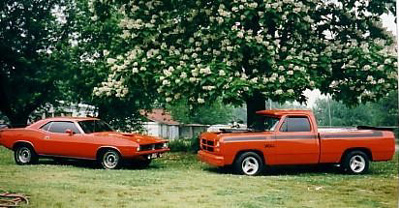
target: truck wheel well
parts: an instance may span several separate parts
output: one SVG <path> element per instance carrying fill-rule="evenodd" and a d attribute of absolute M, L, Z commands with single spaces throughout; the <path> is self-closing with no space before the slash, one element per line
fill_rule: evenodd
<path fill-rule="evenodd" d="M 341 158 L 341 162 L 344 158 L 346 154 L 347 155 L 349 152 L 356 151 L 361 151 L 365 153 L 370 161 L 372 161 L 373 160 L 371 151 L 367 148 L 361 147 L 357 147 L 359 148 L 352 148 L 345 150 L 346 151 L 342 154 Z"/>
<path fill-rule="evenodd" d="M 111 147 L 101 147 L 101 148 L 97 150 L 96 158 L 97 160 L 100 159 L 101 156 L 108 150 L 113 150 L 117 152 L 118 152 L 119 155 L 121 155 L 121 154 L 118 149 Z"/>
<path fill-rule="evenodd" d="M 236 161 L 238 157 L 242 154 L 246 152 L 253 152 L 257 154 L 262 158 L 263 164 L 267 164 L 265 162 L 265 158 L 263 154 L 260 150 L 252 149 L 249 149 L 245 150 L 241 150 L 238 152 L 237 153 L 235 156 L 234 161 Z"/>
<path fill-rule="evenodd" d="M 13 149 L 15 151 L 17 147 L 25 146 L 30 147 L 33 151 L 34 149 L 34 147 L 32 146 L 33 145 L 27 142 L 16 142 L 13 146 L 12 150 Z"/>

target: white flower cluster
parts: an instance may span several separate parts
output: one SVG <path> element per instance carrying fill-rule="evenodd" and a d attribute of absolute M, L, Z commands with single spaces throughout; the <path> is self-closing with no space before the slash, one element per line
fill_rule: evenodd
<path fill-rule="evenodd" d="M 112 79 L 113 78 L 109 78 L 108 81 L 109 82 L 102 82 L 102 86 L 100 87 L 95 87 L 93 91 L 93 93 L 97 96 L 105 95 L 108 96 L 114 95 L 116 97 L 120 98 L 125 97 L 128 93 L 129 92 L 128 87 L 123 84 L 124 80 L 122 79 L 117 81 Z"/>
<path fill-rule="evenodd" d="M 230 95 L 229 99 L 242 99 L 245 94 L 251 93 L 253 89 L 262 90 L 264 94 L 278 99 L 288 97 L 293 98 L 304 89 L 314 89 L 321 79 L 330 84 L 331 93 L 338 93 L 341 87 L 354 87 L 353 91 L 361 93 L 375 85 L 382 85 L 382 92 L 389 87 L 394 75 L 390 74 L 394 60 L 389 52 L 385 50 L 387 42 L 380 39 L 374 40 L 359 40 L 357 32 L 347 28 L 348 37 L 353 37 L 350 41 L 339 39 L 330 31 L 319 32 L 317 26 L 324 24 L 329 24 L 328 20 L 316 23 L 312 17 L 318 14 L 318 9 L 328 9 L 326 2 L 311 0 L 269 0 L 259 1 L 249 0 L 215 1 L 209 4 L 198 0 L 193 8 L 166 11 L 162 1 L 132 1 L 126 6 L 122 6 L 120 13 L 125 16 L 120 20 L 121 36 L 133 50 L 116 57 L 108 57 L 107 62 L 111 69 L 110 79 L 103 83 L 101 87 L 95 89 L 95 94 L 110 96 L 116 94 L 120 97 L 126 96 L 127 86 L 156 79 L 157 91 L 162 94 L 166 102 L 172 102 L 183 97 L 189 97 L 190 102 L 200 104 L 219 96 Z M 124 77 L 128 82 L 115 83 L 113 79 Z M 255 27 L 248 23 L 254 16 L 258 21 Z M 372 78 L 356 75 L 360 72 L 369 73 Z M 348 18 L 358 18 L 349 13 Z M 344 74 L 338 78 L 330 75 Z M 360 78 L 360 85 L 354 82 Z"/>

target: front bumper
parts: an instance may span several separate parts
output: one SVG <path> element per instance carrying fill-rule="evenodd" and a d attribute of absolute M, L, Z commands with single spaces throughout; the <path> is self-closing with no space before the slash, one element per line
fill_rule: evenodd
<path fill-rule="evenodd" d="M 201 149 L 198 153 L 198 158 L 202 161 L 213 166 L 225 166 L 224 159 L 224 157 L 222 156 L 215 155 L 202 150 Z"/>
<path fill-rule="evenodd" d="M 136 151 L 132 152 L 130 147 L 124 151 L 122 151 L 122 154 L 123 158 L 128 159 L 132 159 L 144 156 L 147 157 L 145 156 L 151 155 L 155 153 L 158 154 L 162 154 L 166 152 L 170 151 L 170 148 L 165 148 L 153 150 L 143 151 Z"/>
<path fill-rule="evenodd" d="M 138 155 L 148 155 L 154 153 L 162 153 L 170 151 L 170 148 L 164 148 L 162 149 L 151 150 L 145 151 L 139 151 L 135 153 Z"/>

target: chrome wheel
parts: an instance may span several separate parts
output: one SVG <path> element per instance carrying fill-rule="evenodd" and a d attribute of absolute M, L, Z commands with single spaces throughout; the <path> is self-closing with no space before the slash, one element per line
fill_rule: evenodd
<path fill-rule="evenodd" d="M 27 164 L 31 161 L 32 155 L 32 153 L 30 149 L 26 147 L 22 147 L 17 150 L 17 157 L 20 163 L 23 164 Z"/>
<path fill-rule="evenodd" d="M 343 171 L 350 174 L 363 174 L 367 172 L 369 168 L 370 161 L 369 157 L 365 152 L 357 150 L 355 150 L 345 154 L 342 161 L 341 162 L 341 166 Z"/>
<path fill-rule="evenodd" d="M 247 175 L 253 175 L 257 173 L 259 169 L 259 163 L 257 159 L 255 157 L 249 156 L 250 157 L 246 157 L 242 162 L 241 168 L 242 168 L 243 173 L 245 173 Z"/>
<path fill-rule="evenodd" d="M 102 164 L 104 168 L 109 169 L 113 169 L 117 168 L 119 164 L 119 160 L 120 158 L 118 153 L 114 151 L 107 151 L 103 156 L 102 160 Z"/>
<path fill-rule="evenodd" d="M 365 159 L 361 156 L 360 155 L 357 155 L 353 156 L 350 160 L 349 164 L 351 169 L 354 173 L 360 173 L 365 169 L 366 163 Z"/>

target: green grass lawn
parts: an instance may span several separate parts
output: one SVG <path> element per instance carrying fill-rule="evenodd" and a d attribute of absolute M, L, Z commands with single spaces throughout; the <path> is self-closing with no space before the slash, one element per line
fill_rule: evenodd
<path fill-rule="evenodd" d="M 138 170 L 133 168 L 127 168 L 119 170 L 102 170 L 81 162 L 69 162 L 63 165 L 57 164 L 48 159 L 37 165 L 25 166 L 17 166 L 13 160 L 12 152 L 0 146 L 0 192 L 13 192 L 24 193 L 30 197 L 31 207 L 263 207 L 397 207 L 398 193 L 398 156 L 392 161 L 388 162 L 372 163 L 369 174 L 358 176 L 341 174 L 333 169 L 322 170 L 312 167 L 273 168 L 266 171 L 263 176 L 251 177 L 232 174 L 227 171 L 210 167 L 197 161 L 196 156 L 192 154 L 170 153 L 163 158 L 157 160 L 147 169 Z"/>

